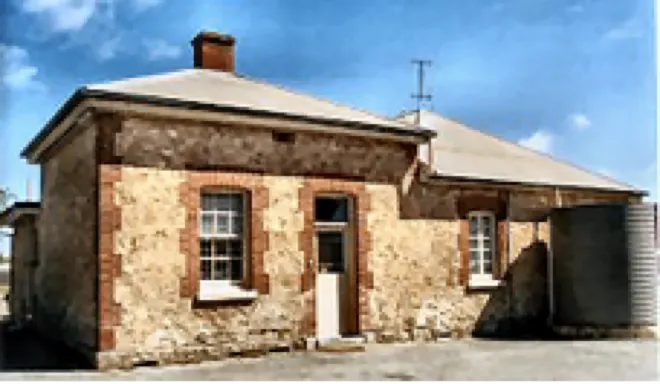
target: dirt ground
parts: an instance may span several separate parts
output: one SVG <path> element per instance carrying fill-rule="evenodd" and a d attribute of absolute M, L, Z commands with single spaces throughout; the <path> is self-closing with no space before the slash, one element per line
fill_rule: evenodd
<path fill-rule="evenodd" d="M 3 339 L 4 350 L 0 356 L 0 380 L 163 380 L 482 380 L 658 380 L 658 341 L 497 341 L 475 340 L 449 341 L 423 345 L 368 345 L 366 352 L 344 353 L 297 352 L 292 354 L 279 353 L 252 359 L 231 359 L 194 365 L 138 368 L 130 371 L 97 372 L 84 369 L 74 352 L 63 350 L 34 336 L 13 334 Z"/>

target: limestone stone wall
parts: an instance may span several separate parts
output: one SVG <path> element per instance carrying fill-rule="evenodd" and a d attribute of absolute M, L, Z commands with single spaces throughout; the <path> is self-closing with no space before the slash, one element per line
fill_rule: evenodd
<path fill-rule="evenodd" d="M 399 196 L 395 186 L 383 185 L 371 185 L 366 188 L 371 193 L 372 211 L 369 217 L 369 224 L 373 239 L 373 250 L 369 257 L 374 273 L 374 286 L 371 302 L 371 330 L 384 339 L 407 340 L 452 335 L 466 335 L 478 327 L 484 331 L 497 332 L 509 315 L 509 295 L 504 295 L 502 289 L 484 292 L 467 292 L 466 287 L 460 284 L 459 223 L 458 219 L 429 219 L 424 217 L 402 218 L 399 208 Z M 456 198 L 459 194 L 438 190 L 438 199 Z M 433 202 L 437 206 L 443 206 L 441 202 Z"/>
<path fill-rule="evenodd" d="M 370 298 L 371 324 L 365 324 L 366 329 L 392 335 L 390 337 L 407 338 L 405 334 L 417 327 L 429 327 L 433 329 L 444 330 L 454 329 L 456 322 L 462 320 L 462 289 L 457 286 L 458 253 L 458 221 L 451 220 L 401 219 L 398 210 L 399 198 L 396 187 L 388 185 L 368 185 L 367 190 L 371 196 L 371 211 L 368 217 L 368 225 L 372 235 L 372 251 L 368 258 L 374 275 L 374 288 Z"/>
<path fill-rule="evenodd" d="M 37 324 L 45 333 L 82 348 L 94 350 L 97 342 L 97 250 L 96 246 L 97 202 L 96 130 L 90 126 L 79 134 L 72 134 L 65 138 L 60 150 L 56 152 L 42 164 L 42 198 L 38 237 L 39 265 L 36 270 L 36 300 L 35 319 Z M 80 126 L 90 124 L 89 120 L 82 120 Z"/>
<path fill-rule="evenodd" d="M 114 253 L 121 268 L 112 282 L 115 304 L 119 309 L 114 349 L 128 353 L 146 353 L 150 351 L 169 351 L 200 347 L 233 351 L 255 348 L 266 343 L 288 343 L 299 339 L 310 295 L 315 291 L 301 288 L 305 257 L 301 241 L 305 220 L 300 200 L 300 191 L 310 179 L 299 177 L 170 170 L 141 167 L 122 166 L 113 187 L 112 199 L 120 211 L 120 221 L 114 234 Z M 394 183 L 364 183 L 369 199 L 366 227 L 370 237 L 368 252 L 357 256 L 365 259 L 373 276 L 368 295 L 367 314 L 361 324 L 362 332 L 375 334 L 381 340 L 431 339 L 443 335 L 465 335 L 475 332 L 494 334 L 544 322 L 546 314 L 546 289 L 545 272 L 549 227 L 547 222 L 510 221 L 511 254 L 503 285 L 495 290 L 475 291 L 461 284 L 459 245 L 460 222 L 455 208 L 461 195 L 488 194 L 492 191 L 449 184 L 410 188 L 407 195 Z M 259 225 L 267 237 L 263 263 L 268 289 L 253 302 L 200 303 L 182 293 L 180 282 L 186 278 L 187 259 L 182 244 L 191 205 L 182 198 L 182 186 L 193 180 L 204 179 L 211 186 L 233 185 L 238 182 L 249 188 L 265 188 L 268 196 Z M 510 200 L 527 199 L 517 209 L 526 204 L 534 207 L 532 196 L 527 192 L 511 191 Z M 537 206 L 554 204 L 548 193 L 538 193 Z M 428 217 L 428 211 L 438 214 L 438 218 Z"/>
<path fill-rule="evenodd" d="M 469 334 L 496 335 L 530 333 L 539 333 L 545 325 L 547 314 L 547 286 L 546 275 L 549 240 L 549 224 L 542 214 L 557 203 L 556 198 L 565 197 L 563 205 L 603 202 L 627 201 L 629 197 L 625 194 L 564 190 L 555 191 L 551 188 L 517 188 L 508 190 L 510 259 L 504 261 L 506 268 L 502 286 L 492 289 L 474 290 L 461 284 L 460 268 L 458 201 L 462 197 L 497 196 L 498 191 L 491 185 L 481 186 L 448 183 L 428 185 L 414 183 L 404 192 L 398 192 L 397 186 L 384 184 L 371 184 L 366 187 L 371 196 L 371 210 L 368 223 L 373 239 L 373 249 L 368 257 L 374 274 L 374 288 L 370 296 L 371 324 L 364 330 L 374 333 L 383 340 L 408 340 L 418 338 L 433 338 L 439 335 L 464 335 Z"/>
<path fill-rule="evenodd" d="M 115 300 L 121 305 L 120 327 L 117 328 L 116 341 L 118 347 L 134 344 L 143 344 L 148 347 L 155 343 L 158 335 L 153 328 L 159 329 L 169 326 L 176 327 L 177 318 L 179 313 L 185 314 L 189 312 L 187 304 L 179 299 L 179 278 L 185 273 L 185 257 L 179 250 L 179 230 L 183 228 L 185 223 L 185 210 L 179 201 L 179 186 L 183 179 L 181 172 L 153 170 L 148 172 L 127 168 L 122 171 L 121 180 L 115 184 L 115 204 L 121 207 L 121 229 L 115 233 L 115 253 L 121 260 L 121 273 L 115 279 Z"/>
<path fill-rule="evenodd" d="M 181 249 L 181 230 L 185 228 L 186 207 L 180 199 L 181 186 L 190 174 L 178 171 L 131 167 L 124 167 L 114 189 L 115 203 L 121 207 L 121 225 L 115 236 L 115 254 L 121 261 L 121 271 L 114 281 L 114 297 L 120 309 L 119 323 L 116 329 L 116 350 L 140 353 L 157 350 L 169 350 L 194 346 L 204 346 L 231 351 L 251 348 L 268 341 L 275 343 L 294 339 L 303 315 L 303 297 L 300 286 L 303 257 L 298 244 L 298 236 L 304 222 L 297 203 L 298 190 L 302 183 L 301 179 L 248 175 L 253 183 L 265 185 L 269 192 L 268 206 L 263 213 L 263 226 L 268 236 L 269 249 L 264 253 L 264 271 L 269 275 L 269 293 L 252 302 L 202 304 L 183 296 L 179 284 L 186 271 L 186 255 Z"/>

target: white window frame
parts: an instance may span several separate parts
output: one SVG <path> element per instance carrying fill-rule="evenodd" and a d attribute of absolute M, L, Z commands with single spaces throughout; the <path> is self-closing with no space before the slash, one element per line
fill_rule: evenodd
<path fill-rule="evenodd" d="M 247 273 L 247 262 L 248 220 L 247 210 L 248 204 L 248 195 L 242 191 L 228 189 L 217 191 L 201 193 L 200 198 L 199 221 L 199 236 L 198 241 L 200 245 L 200 289 L 199 296 L 200 300 L 248 299 L 256 297 L 256 291 L 244 291 L 240 286 Z M 242 204 L 242 210 L 235 206 L 237 199 L 231 199 L 228 209 L 216 210 L 204 210 L 204 198 L 210 196 L 240 196 Z M 214 279 L 215 269 L 215 262 L 227 261 L 229 279 Z M 231 265 L 233 260 L 240 260 L 242 273 L 239 280 L 231 280 Z M 210 269 L 211 279 L 204 279 L 201 263 L 205 260 L 210 260 Z M 238 257 L 232 256 L 231 247 L 232 240 L 240 240 L 241 248 Z M 211 256 L 204 256 L 201 251 L 201 243 L 206 240 L 211 242 Z M 217 241 L 224 241 L 226 251 L 224 255 L 215 254 L 214 248 Z M 227 232 L 218 232 L 218 220 L 221 216 L 227 219 Z M 209 216 L 213 217 L 211 232 L 205 232 L 203 224 L 204 218 Z M 241 228 L 234 228 L 237 217 L 242 219 Z"/>
<path fill-rule="evenodd" d="M 473 211 L 468 214 L 468 249 L 470 261 L 470 285 L 486 286 L 497 285 L 499 282 L 495 279 L 493 274 L 497 261 L 497 221 L 493 212 L 489 211 Z M 472 256 L 474 251 L 478 252 L 478 272 L 472 272 L 472 266 L 473 260 Z M 486 252 L 490 250 L 490 258 L 491 272 L 485 272 L 485 266 Z M 490 221 L 490 229 L 487 234 L 483 232 L 484 224 L 484 220 Z M 477 227 L 476 234 L 473 234 L 473 219 L 477 219 Z M 490 240 L 490 247 L 484 247 L 485 240 Z M 473 247 L 472 244 L 476 239 L 477 247 Z"/>

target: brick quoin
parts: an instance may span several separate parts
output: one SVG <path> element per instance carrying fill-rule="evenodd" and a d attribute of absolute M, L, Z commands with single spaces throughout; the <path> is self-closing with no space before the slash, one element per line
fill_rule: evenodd
<path fill-rule="evenodd" d="M 121 256 L 114 253 L 115 233 L 121 229 L 121 209 L 115 202 L 114 196 L 116 183 L 121 181 L 121 167 L 114 165 L 100 165 L 99 170 L 99 220 L 98 224 L 99 236 L 99 263 L 98 304 L 99 308 L 98 349 L 102 351 L 113 350 L 116 346 L 116 327 L 120 325 L 121 319 L 121 306 L 116 302 L 114 294 L 115 278 L 121 275 Z"/>
<path fill-rule="evenodd" d="M 301 277 L 301 289 L 305 296 L 305 307 L 301 330 L 303 335 L 312 336 L 316 333 L 316 297 L 315 293 L 316 275 L 316 265 L 313 245 L 314 231 L 314 199 L 318 194 L 331 193 L 340 193 L 354 198 L 354 214 L 353 219 L 356 225 L 356 248 L 355 257 L 357 261 L 357 282 L 358 296 L 357 300 L 358 312 L 358 320 L 357 329 L 362 330 L 369 322 L 369 292 L 373 287 L 373 273 L 369 269 L 368 257 L 372 247 L 370 233 L 367 226 L 367 215 L 370 209 L 370 196 L 367 192 L 363 183 L 333 179 L 309 178 L 304 180 L 303 186 L 299 191 L 299 209 L 303 213 L 304 221 L 303 231 L 299 235 L 299 245 L 304 254 L 304 271 Z"/>

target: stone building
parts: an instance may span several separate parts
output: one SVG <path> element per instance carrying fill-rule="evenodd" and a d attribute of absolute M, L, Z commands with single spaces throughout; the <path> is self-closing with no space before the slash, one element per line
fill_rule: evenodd
<path fill-rule="evenodd" d="M 12 301 L 26 303 L 33 326 L 87 353 L 99 367 L 135 364 L 146 361 L 173 362 L 217 358 L 235 353 L 303 345 L 307 341 L 359 336 L 371 341 L 432 340 L 442 337 L 476 334 L 515 334 L 537 332 L 545 326 L 547 310 L 545 269 L 549 233 L 546 215 L 549 208 L 595 202 L 640 202 L 645 192 L 467 127 L 430 112 L 422 112 L 419 125 L 409 112 L 392 119 L 356 110 L 239 75 L 234 71 L 234 38 L 216 33 L 200 33 L 194 40 L 194 69 L 82 87 L 76 91 L 21 154 L 41 169 L 41 206 L 16 221 L 14 267 L 29 259 L 32 268 L 13 277 Z M 17 207 L 2 215 L 5 224 Z M 19 247 L 19 238 L 34 242 Z M 32 285 L 29 298 L 23 287 Z"/>

